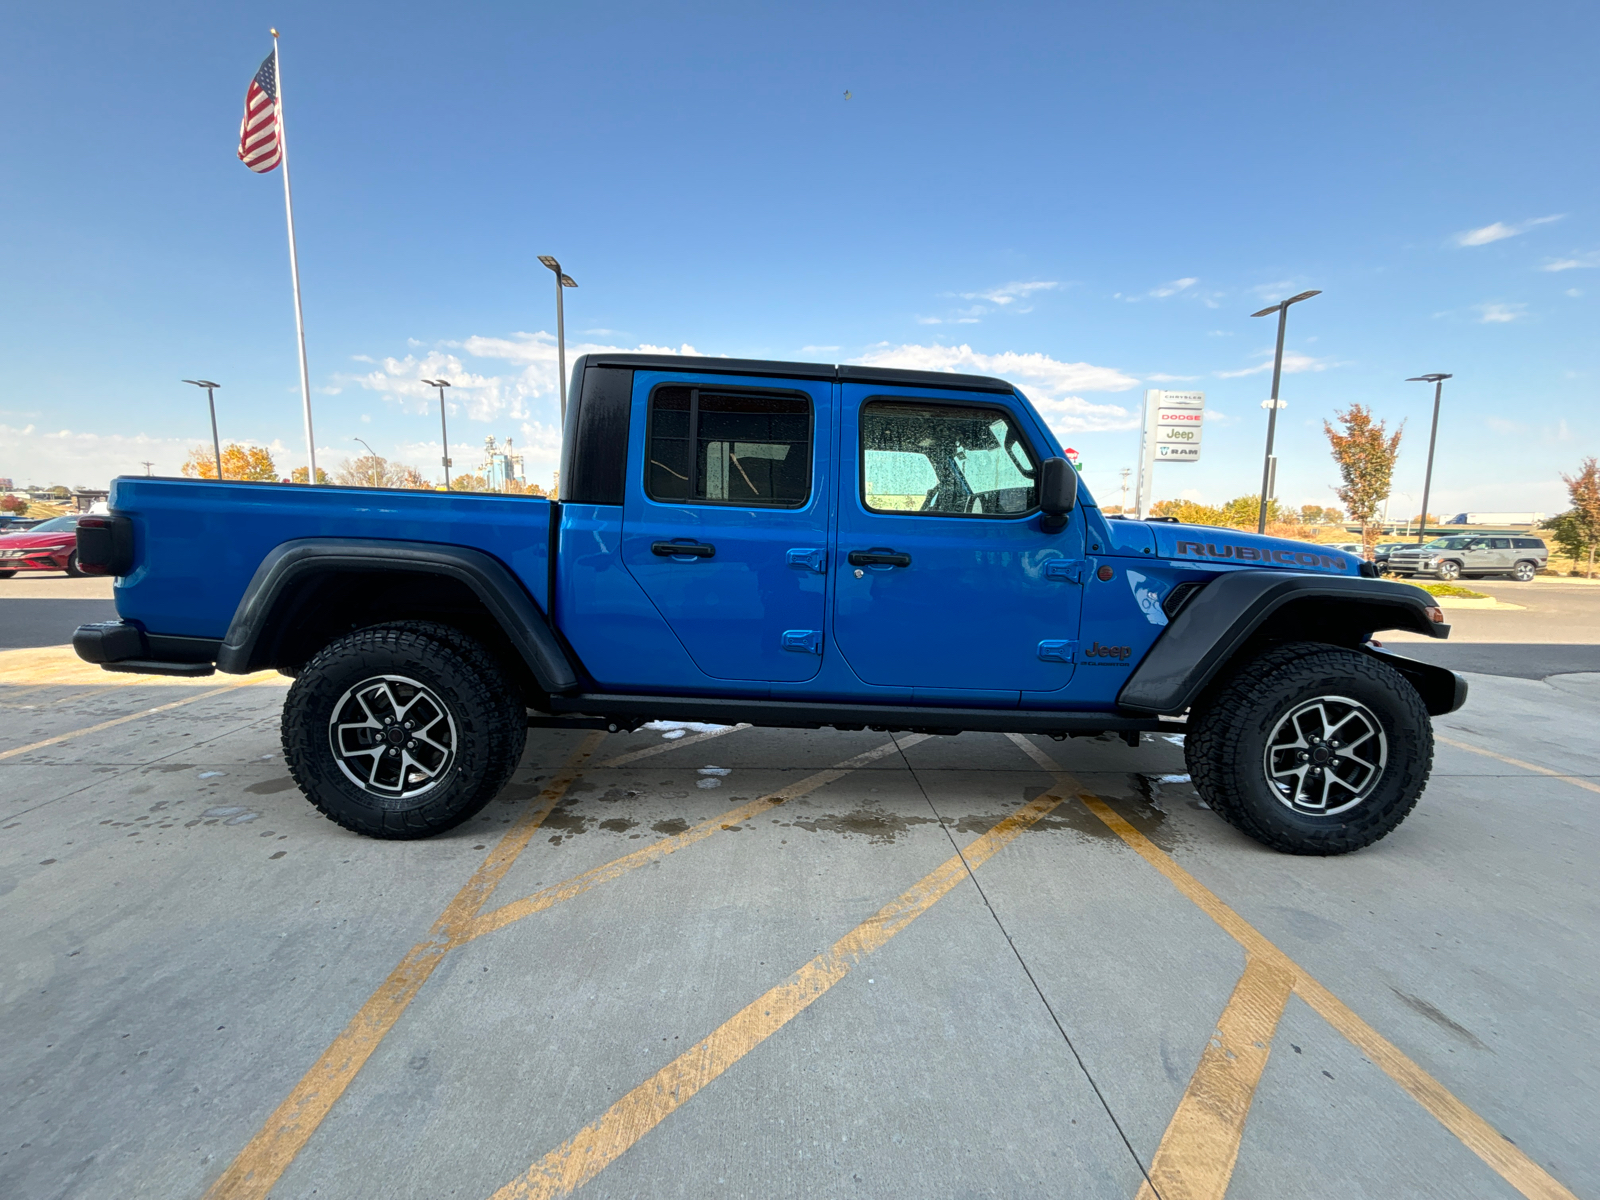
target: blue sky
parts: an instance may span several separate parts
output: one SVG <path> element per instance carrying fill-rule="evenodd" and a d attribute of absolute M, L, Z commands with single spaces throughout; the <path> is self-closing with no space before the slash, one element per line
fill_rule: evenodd
<path fill-rule="evenodd" d="M 1600 451 L 1595 320 L 1600 281 L 1594 5 L 1381 4 L 881 5 L 53 5 L 13 11 L 0 59 L 1 334 L 11 366 L 0 386 L 0 477 L 96 486 L 118 472 L 175 472 L 186 447 L 208 439 L 204 400 L 180 378 L 216 378 L 222 436 L 276 445 L 281 470 L 304 462 L 280 175 L 254 176 L 233 157 L 244 90 L 279 26 L 320 460 L 373 448 L 427 469 L 438 460 L 437 412 L 419 376 L 453 377 L 451 443 L 459 467 L 490 434 L 527 448 L 530 477 L 547 480 L 556 452 L 552 280 L 535 255 L 556 254 L 581 286 L 568 294 L 569 358 L 584 346 L 689 348 L 707 354 L 941 366 L 1006 375 L 1023 386 L 1084 460 L 1086 479 L 1104 503 L 1119 500 L 1118 469 L 1133 464 L 1144 387 L 1204 388 L 1211 408 L 1202 463 L 1158 467 L 1156 494 L 1224 501 L 1258 481 L 1273 327 L 1247 314 L 1293 291 L 1324 290 L 1291 315 L 1280 441 L 1280 496 L 1294 503 L 1331 503 L 1336 474 L 1319 423 L 1350 400 L 1406 425 L 1395 505 L 1419 504 L 1431 390 L 1406 376 L 1448 371 L 1434 510 L 1564 508 L 1559 472 Z"/>

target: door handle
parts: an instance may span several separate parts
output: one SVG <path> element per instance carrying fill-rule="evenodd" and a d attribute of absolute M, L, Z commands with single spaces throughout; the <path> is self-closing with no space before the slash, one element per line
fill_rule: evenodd
<path fill-rule="evenodd" d="M 848 552 L 848 562 L 852 565 L 858 566 L 881 565 L 908 567 L 912 561 L 910 554 L 895 552 L 891 550 L 875 550 L 864 551 L 860 550 Z"/>
<path fill-rule="evenodd" d="M 715 553 L 714 545 L 706 543 L 698 543 L 663 541 L 656 541 L 651 544 L 652 553 L 662 557 L 689 556 L 700 558 L 712 558 Z"/>

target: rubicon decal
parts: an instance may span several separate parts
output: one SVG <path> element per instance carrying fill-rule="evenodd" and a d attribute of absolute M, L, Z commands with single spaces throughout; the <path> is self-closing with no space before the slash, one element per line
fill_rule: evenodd
<path fill-rule="evenodd" d="M 1241 545 L 1201 543 L 1192 541 L 1178 541 L 1176 554 L 1191 555 L 1215 559 L 1255 562 L 1339 570 L 1348 569 L 1346 556 Z"/>

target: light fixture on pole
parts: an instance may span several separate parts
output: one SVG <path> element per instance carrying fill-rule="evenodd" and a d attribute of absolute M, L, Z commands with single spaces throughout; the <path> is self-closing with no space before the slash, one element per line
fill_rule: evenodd
<path fill-rule="evenodd" d="M 1250 315 L 1255 318 L 1277 313 L 1279 318 L 1270 399 L 1268 404 L 1269 420 L 1263 470 L 1260 506 L 1258 517 L 1258 533 L 1265 533 L 1268 499 L 1273 483 L 1273 451 L 1276 417 L 1280 405 L 1279 398 L 1287 312 L 1291 305 L 1321 294 L 1320 290 L 1311 290 L 1296 295 Z"/>
<path fill-rule="evenodd" d="M 210 415 L 218 482 L 223 479 L 222 459 L 218 434 L 214 403 L 214 389 L 221 385 L 211 381 L 185 379 L 184 382 L 206 389 L 208 394 L 208 404 Z"/>
<path fill-rule="evenodd" d="M 372 462 L 373 486 L 376 487 L 381 486 L 378 474 L 378 457 L 369 445 L 361 437 L 353 437 L 353 439 L 361 443 L 367 451 Z"/>
<path fill-rule="evenodd" d="M 445 388 L 452 386 L 450 382 L 442 379 L 432 380 L 425 379 L 420 381 L 427 385 L 438 389 L 441 409 L 442 462 L 444 471 L 444 487 L 446 491 L 451 490 L 450 477 L 450 470 L 451 462 L 448 451 L 448 442 L 446 422 Z"/>
<path fill-rule="evenodd" d="M 1422 504 L 1422 511 L 1418 534 L 1418 546 L 1425 542 L 1427 514 L 1437 432 L 1443 380 L 1454 377 L 1450 374 L 1440 373 L 1430 373 L 1422 376 L 1407 378 L 1407 382 L 1435 382 L 1435 394 Z"/>
<path fill-rule="evenodd" d="M 561 421 L 564 430 L 566 414 L 566 398 L 567 382 L 564 349 L 564 335 L 563 288 L 577 288 L 576 282 L 562 271 L 560 263 L 552 256 L 540 255 L 538 260 L 555 274 L 557 281 L 556 291 L 558 336 L 558 385 Z"/>

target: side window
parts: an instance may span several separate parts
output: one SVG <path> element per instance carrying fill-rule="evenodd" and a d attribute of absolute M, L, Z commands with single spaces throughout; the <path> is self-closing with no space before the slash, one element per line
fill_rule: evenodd
<path fill-rule="evenodd" d="M 812 447 L 812 404 L 805 396 L 713 391 L 685 386 L 662 386 L 651 397 L 645 471 L 645 492 L 653 499 L 664 502 L 729 504 L 738 506 L 797 507 L 809 500 Z"/>
<path fill-rule="evenodd" d="M 870 511 L 972 516 L 1013 516 L 1031 512 L 1037 507 L 1036 458 L 1009 415 L 997 409 L 876 400 L 863 405 L 861 417 L 863 503 Z"/>
<path fill-rule="evenodd" d="M 1514 548 L 1521 549 L 1540 549 L 1544 548 L 1544 544 L 1541 539 L 1529 538 L 1517 538 L 1512 540 Z"/>
<path fill-rule="evenodd" d="M 1495 538 L 1490 540 L 1490 548 L 1496 550 L 1503 550 L 1511 548 L 1511 543 L 1509 538 Z"/>

